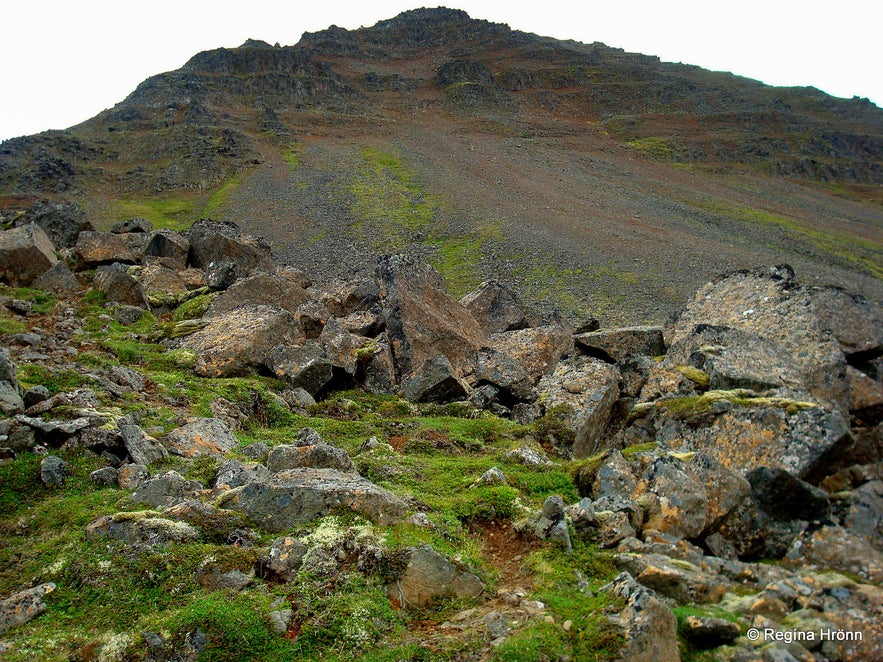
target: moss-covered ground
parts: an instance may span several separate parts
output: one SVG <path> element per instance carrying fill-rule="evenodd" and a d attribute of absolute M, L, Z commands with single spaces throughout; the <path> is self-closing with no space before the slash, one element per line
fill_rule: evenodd
<path fill-rule="evenodd" d="M 42 383 L 54 393 L 85 387 L 95 390 L 101 410 L 113 415 L 132 414 L 148 432 L 160 437 L 190 416 L 210 416 L 212 402 L 223 397 L 247 414 L 236 434 L 240 445 L 231 455 L 246 460 L 240 450 L 258 440 L 270 446 L 291 442 L 302 427 L 313 427 L 329 442 L 350 452 L 361 475 L 389 489 L 426 513 L 432 526 L 422 527 L 406 522 L 389 527 L 375 526 L 350 514 L 333 515 L 288 532 L 300 536 L 327 529 L 366 531 L 394 561 L 397 551 L 426 543 L 480 577 L 488 586 L 482 597 L 464 600 L 443 600 L 421 609 L 401 609 L 385 595 L 391 568 L 368 570 L 344 564 L 330 576 L 298 575 L 286 583 L 261 575 L 259 559 L 277 534 L 259 533 L 249 540 L 224 527 L 204 527 L 199 541 L 161 546 L 140 546 L 86 535 L 86 526 L 100 516 L 145 510 L 125 490 L 93 484 L 88 473 L 107 464 L 104 459 L 77 448 L 52 449 L 71 465 L 71 474 L 62 487 L 48 487 L 39 480 L 42 455 L 25 451 L 0 465 L 0 597 L 46 582 L 58 587 L 46 597 L 47 611 L 29 623 L 0 636 L 9 645 L 5 660 L 144 660 L 154 633 L 178 651 L 186 651 L 197 631 L 206 641 L 199 660 L 501 660 L 606 659 L 614 656 L 620 636 L 607 622 L 611 599 L 597 590 L 615 574 L 608 552 L 578 541 L 573 554 L 539 540 L 525 545 L 523 558 L 502 568 L 488 546 L 487 530 L 511 531 L 513 523 L 539 507 L 548 495 L 559 495 L 572 504 L 579 496 L 567 464 L 532 469 L 508 457 L 506 451 L 523 446 L 537 447 L 543 431 L 457 405 L 413 404 L 390 395 L 370 395 L 360 391 L 335 392 L 309 408 L 292 410 L 277 400 L 286 384 L 268 377 L 206 379 L 193 375 L 193 353 L 168 349 L 160 342 L 171 315 L 160 319 L 149 312 L 128 327 L 113 319 L 101 296 L 90 294 L 73 303 L 83 327 L 70 343 L 78 352 L 63 361 L 18 364 L 18 376 L 24 388 Z M 480 631 L 454 634 L 440 626 L 460 610 L 490 609 L 498 589 L 509 589 L 526 586 L 529 598 L 545 603 L 544 614 L 520 623 L 505 644 L 493 649 Z M 111 395 L 93 375 L 124 364 L 146 377 L 145 392 Z M 219 460 L 171 458 L 151 467 L 153 474 L 169 469 L 211 485 Z M 51 326 L 55 301 L 36 291 L 16 291 L 16 297 L 30 299 L 42 312 L 18 324 L 39 330 Z M 239 593 L 203 581 L 207 570 L 258 572 L 251 584 Z M 272 629 L 271 612 L 292 609 L 290 628 L 284 634 Z M 494 465 L 506 474 L 506 484 L 488 485 L 476 480 Z M 360 446 L 372 435 L 384 444 L 360 453 Z M 0 314 L 5 329 L 18 329 L 10 313 Z"/>

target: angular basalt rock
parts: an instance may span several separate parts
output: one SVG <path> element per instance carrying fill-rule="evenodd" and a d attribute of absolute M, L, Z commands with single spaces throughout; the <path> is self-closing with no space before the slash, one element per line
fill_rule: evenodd
<path fill-rule="evenodd" d="M 656 595 L 654 591 L 636 582 L 628 572 L 623 572 L 603 589 L 626 600 L 626 608 L 616 617 L 616 622 L 622 627 L 625 637 L 625 641 L 619 652 L 619 660 L 634 662 L 680 662 L 680 656 L 677 635 L 677 620 L 672 612 Z"/>
<path fill-rule="evenodd" d="M 267 479 L 258 480 L 231 491 L 222 496 L 220 506 L 241 512 L 259 527 L 269 531 L 280 531 L 318 519 L 338 508 L 346 508 L 378 524 L 386 526 L 401 520 L 409 510 L 407 504 L 391 492 L 372 483 L 357 474 L 329 469 L 298 468 L 280 472 Z"/>
<path fill-rule="evenodd" d="M 56 589 L 56 584 L 49 582 L 17 593 L 0 601 L 0 634 L 29 622 L 38 616 L 46 610 L 46 605 L 43 601 L 43 597 Z"/>
<path fill-rule="evenodd" d="M 402 381 L 401 386 L 401 396 L 412 402 L 446 402 L 464 398 L 468 392 L 468 388 L 458 376 L 447 357 L 439 355 L 428 359 L 413 374 Z"/>
<path fill-rule="evenodd" d="M 277 346 L 298 344 L 302 339 L 300 327 L 288 311 L 275 306 L 257 305 L 244 305 L 211 320 L 206 326 L 181 341 L 182 346 L 195 351 L 197 358 L 195 369 L 196 374 L 207 377 L 222 377 L 243 376 L 251 373 L 264 364 L 271 351 Z"/>
<path fill-rule="evenodd" d="M 236 224 L 229 222 L 217 222 L 206 219 L 200 219 L 191 226 L 189 233 L 190 245 L 188 259 L 189 265 L 206 270 L 214 263 L 226 263 L 232 266 L 233 280 L 259 271 L 274 272 L 270 247 L 261 240 L 243 234 Z"/>
<path fill-rule="evenodd" d="M 272 273 L 260 273 L 239 280 L 214 299 L 204 315 L 205 318 L 213 318 L 221 316 L 238 307 L 246 304 L 278 306 L 294 314 L 299 306 L 307 301 L 309 297 L 305 290 L 297 284 L 282 276 Z"/>
<path fill-rule="evenodd" d="M 484 281 L 475 291 L 464 296 L 460 301 L 476 320 L 485 334 L 490 335 L 495 333 L 522 329 L 530 327 L 535 320 L 535 315 L 522 303 L 511 289 L 496 280 Z"/>
<path fill-rule="evenodd" d="M 574 349 L 573 337 L 568 330 L 560 326 L 549 325 L 544 326 L 492 334 L 487 345 L 515 360 L 531 378 L 535 383 L 545 374 L 552 372 L 561 358 L 572 353 Z"/>
<path fill-rule="evenodd" d="M 108 265 L 114 263 L 135 264 L 136 257 L 122 235 L 106 232 L 85 231 L 80 233 L 74 250 L 80 265 L 86 268 L 93 268 L 100 265 Z"/>
<path fill-rule="evenodd" d="M 148 300 L 142 284 L 133 276 L 127 273 L 119 264 L 107 266 L 102 266 L 97 269 L 93 282 L 93 289 L 104 291 L 108 300 L 122 304 L 144 307 L 148 307 Z"/>
<path fill-rule="evenodd" d="M 171 431 L 165 438 L 165 444 L 170 453 L 190 458 L 205 456 L 218 458 L 222 457 L 236 447 L 238 441 L 224 422 L 215 418 L 199 418 Z"/>
<path fill-rule="evenodd" d="M 820 320 L 808 290 L 799 286 L 790 267 L 786 265 L 730 273 L 702 287 L 675 322 L 666 329 L 665 338 L 668 346 L 672 346 L 691 334 L 696 326 L 703 324 L 731 327 L 762 338 L 777 345 L 790 355 L 801 374 L 807 390 L 820 402 L 838 408 L 845 414 L 848 401 L 845 358 L 831 330 Z"/>
<path fill-rule="evenodd" d="M 55 255 L 55 248 L 46 233 L 37 225 L 31 224 L 0 232 L 0 279 L 13 286 L 27 286 L 59 262 Z"/>
<path fill-rule="evenodd" d="M 286 444 L 274 447 L 270 451 L 267 461 L 267 468 L 271 474 L 290 469 L 299 468 L 312 468 L 317 469 L 326 468 L 344 472 L 356 472 L 355 467 L 349 455 L 345 450 L 323 443 L 310 444 L 312 445 L 299 446 Z"/>
<path fill-rule="evenodd" d="M 637 326 L 612 329 L 608 329 L 589 332 L 576 335 L 574 339 L 578 348 L 590 355 L 607 361 L 618 362 L 629 356 L 658 356 L 665 353 L 665 347 L 662 327 L 650 326 Z"/>
<path fill-rule="evenodd" d="M 452 597 L 457 598 L 475 597 L 483 592 L 485 585 L 476 575 L 462 570 L 439 554 L 428 545 L 423 545 L 412 552 L 404 573 L 395 583 L 389 585 L 388 592 L 390 599 L 403 606 L 426 606 L 435 599 Z"/>
<path fill-rule="evenodd" d="M 266 367 L 278 378 L 283 379 L 294 387 L 303 389 L 312 396 L 316 396 L 333 380 L 333 365 L 320 346 L 315 342 L 310 341 L 298 346 L 282 345 L 274 348 L 268 356 L 265 362 Z"/>
<path fill-rule="evenodd" d="M 448 360 L 456 376 L 465 376 L 474 370 L 476 350 L 484 344 L 484 333 L 470 313 L 449 294 L 441 276 L 429 266 L 399 255 L 381 258 L 376 270 L 380 299 L 398 380 L 402 380 L 418 370 L 428 359 L 441 355 Z"/>
<path fill-rule="evenodd" d="M 619 396 L 619 374 L 616 368 L 600 360 L 589 358 L 575 358 L 561 361 L 555 368 L 554 372 L 540 380 L 537 389 L 547 411 L 560 409 L 565 423 L 573 429 L 574 439 L 571 451 L 575 458 L 587 457 L 597 452 L 613 413 L 614 405 Z"/>

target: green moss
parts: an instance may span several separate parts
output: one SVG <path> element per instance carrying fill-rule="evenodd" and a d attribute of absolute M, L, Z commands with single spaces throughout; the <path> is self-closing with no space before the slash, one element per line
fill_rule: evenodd
<path fill-rule="evenodd" d="M 202 209 L 201 216 L 209 218 L 214 217 L 227 203 L 232 193 L 242 185 L 244 177 L 244 173 L 240 173 L 228 179 L 218 187 L 207 201 Z"/>
<path fill-rule="evenodd" d="M 815 403 L 795 400 L 786 398 L 757 396 L 754 392 L 746 389 L 735 389 L 733 390 L 712 390 L 698 396 L 668 399 L 657 401 L 656 406 L 663 408 L 678 417 L 687 418 L 702 416 L 713 412 L 713 405 L 717 402 L 728 402 L 738 406 L 749 407 L 772 407 L 783 409 L 790 415 L 804 409 L 819 406 Z"/>
<path fill-rule="evenodd" d="M 0 294 L 7 297 L 28 301 L 32 304 L 31 313 L 36 314 L 45 314 L 53 311 L 58 301 L 56 297 L 41 290 L 30 288 L 12 288 L 4 286 L 0 286 Z"/>
<path fill-rule="evenodd" d="M 707 388 L 710 382 L 710 376 L 705 372 L 695 367 L 687 365 L 682 365 L 680 366 L 676 366 L 676 370 L 681 373 L 684 377 L 693 382 L 702 388 Z"/>
<path fill-rule="evenodd" d="M 43 385 L 52 393 L 70 391 L 85 385 L 90 381 L 88 377 L 70 369 L 58 369 L 36 364 L 22 364 L 18 366 L 17 375 L 23 389 L 38 385 Z"/>
<path fill-rule="evenodd" d="M 0 336 L 24 333 L 28 331 L 28 327 L 24 323 L 17 319 L 14 319 L 5 315 L 0 315 Z"/>
<path fill-rule="evenodd" d="M 147 219 L 156 227 L 179 231 L 188 228 L 195 218 L 196 197 L 190 195 L 166 195 L 134 199 L 127 199 L 114 201 L 107 215 L 114 218 L 129 218 L 138 217 Z"/>
<path fill-rule="evenodd" d="M 672 144 L 670 140 L 656 136 L 649 136 L 625 142 L 626 146 L 642 153 L 659 159 L 670 160 L 674 158 L 674 152 Z"/>
<path fill-rule="evenodd" d="M 722 200 L 707 199 L 705 200 L 689 200 L 688 204 L 721 217 L 745 224 L 777 228 L 791 238 L 808 243 L 816 248 L 825 252 L 851 267 L 869 274 L 879 279 L 883 278 L 883 246 L 879 242 L 813 227 L 796 219 L 762 209 L 737 204 Z"/>
<path fill-rule="evenodd" d="M 303 146 L 297 143 L 291 143 L 282 153 L 283 160 L 288 164 L 289 168 L 292 172 L 297 169 L 301 162 L 303 154 Z"/>
<path fill-rule="evenodd" d="M 176 322 L 201 318 L 218 294 L 213 293 L 206 293 L 194 297 L 180 304 L 173 314 L 172 319 Z"/>

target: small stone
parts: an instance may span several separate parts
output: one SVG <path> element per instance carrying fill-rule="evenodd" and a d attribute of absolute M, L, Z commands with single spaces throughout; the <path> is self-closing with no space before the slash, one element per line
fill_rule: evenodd
<path fill-rule="evenodd" d="M 570 631 L 573 625 L 573 623 L 571 620 L 567 620 L 563 623 L 562 628 L 566 631 Z"/>
<path fill-rule="evenodd" d="M 118 485 L 119 473 L 115 467 L 109 466 L 94 471 L 89 474 L 89 479 L 96 484 L 105 486 Z"/>
<path fill-rule="evenodd" d="M 41 462 L 40 474 L 41 480 L 45 485 L 52 486 L 59 486 L 63 485 L 67 476 L 70 475 L 69 465 L 57 456 L 50 455 Z"/>

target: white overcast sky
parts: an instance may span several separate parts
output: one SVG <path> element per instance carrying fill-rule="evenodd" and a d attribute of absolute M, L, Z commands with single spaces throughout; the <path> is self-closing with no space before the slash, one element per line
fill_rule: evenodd
<path fill-rule="evenodd" d="M 120 101 L 148 76 L 178 68 L 200 50 L 237 46 L 249 37 L 290 46 L 306 31 L 316 31 L 333 24 L 350 29 L 373 24 L 405 10 L 434 4 L 425 0 L 380 0 L 356 2 L 339 0 L 249 0 L 245 1 L 161 0 L 134 3 L 103 0 L 1 0 L 0 19 L 0 139 L 75 125 Z M 838 97 L 862 96 L 883 107 L 883 0 L 740 0 L 586 0 L 582 2 L 475 0 L 452 0 L 444 5 L 465 10 L 473 17 L 509 24 L 512 28 L 558 38 L 605 44 L 714 70 L 728 71 L 776 85 L 812 85 Z"/>

